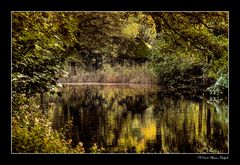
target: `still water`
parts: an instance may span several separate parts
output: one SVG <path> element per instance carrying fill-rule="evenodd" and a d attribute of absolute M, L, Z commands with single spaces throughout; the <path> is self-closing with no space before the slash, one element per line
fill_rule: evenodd
<path fill-rule="evenodd" d="M 86 152 L 91 152 L 90 148 L 95 145 L 99 148 L 104 148 L 100 152 L 113 153 L 228 153 L 228 103 L 217 100 L 211 101 L 204 100 L 193 100 L 181 98 L 173 98 L 161 96 L 161 90 L 153 86 L 136 85 L 132 86 L 80 85 L 67 85 L 55 101 L 51 108 L 48 111 L 48 115 L 53 123 L 53 128 L 58 129 L 63 128 L 65 124 L 72 120 L 72 126 L 67 136 L 73 140 L 73 146 L 82 141 Z"/>

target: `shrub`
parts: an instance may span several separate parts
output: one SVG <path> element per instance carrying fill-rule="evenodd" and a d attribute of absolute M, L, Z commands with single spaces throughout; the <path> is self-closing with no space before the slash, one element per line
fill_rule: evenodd
<path fill-rule="evenodd" d="M 70 139 L 66 139 L 63 133 L 53 129 L 51 126 L 50 120 L 46 118 L 42 111 L 37 103 L 36 98 L 27 98 L 23 95 L 19 96 L 14 96 L 13 101 L 12 127 L 12 151 L 15 153 L 84 153 L 83 143 L 79 143 L 74 149 L 71 144 L 72 140 Z"/>
<path fill-rule="evenodd" d="M 95 142 L 90 149 L 90 152 L 93 153 L 103 153 L 105 150 L 103 147 L 99 148 L 98 147 Z"/>
<path fill-rule="evenodd" d="M 207 88 L 207 91 L 209 91 L 211 95 L 225 95 L 227 93 L 228 87 L 228 76 L 227 74 L 223 74 L 217 79 L 216 83 L 211 86 Z"/>

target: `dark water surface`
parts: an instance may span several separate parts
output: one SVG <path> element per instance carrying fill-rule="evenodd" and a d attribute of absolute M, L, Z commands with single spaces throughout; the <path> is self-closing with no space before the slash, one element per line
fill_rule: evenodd
<path fill-rule="evenodd" d="M 101 152 L 114 153 L 206 153 L 228 153 L 228 106 L 227 102 L 200 100 L 196 101 L 182 98 L 173 98 L 161 96 L 161 92 L 157 87 L 151 86 L 124 86 L 72 85 L 67 85 L 49 110 L 47 115 L 52 119 L 54 128 L 57 129 L 64 127 L 65 123 L 72 120 L 73 126 L 68 135 L 73 141 L 73 146 L 82 141 L 86 152 L 90 152 L 90 147 L 96 144 L 98 148 L 105 148 Z"/>

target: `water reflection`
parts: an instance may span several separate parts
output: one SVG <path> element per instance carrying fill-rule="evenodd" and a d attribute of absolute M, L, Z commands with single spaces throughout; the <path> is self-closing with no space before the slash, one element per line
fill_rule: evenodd
<path fill-rule="evenodd" d="M 174 99 L 159 95 L 160 91 L 155 87 L 143 86 L 139 87 L 119 86 L 67 86 L 59 97 L 53 109 L 49 112 L 53 122 L 53 127 L 57 129 L 62 128 L 66 122 L 72 120 L 74 124 L 68 137 L 73 139 L 74 145 L 80 141 L 84 143 L 84 147 L 88 153 L 89 149 L 95 143 L 100 147 L 105 148 L 105 152 L 124 153 L 201 153 L 209 152 L 216 153 L 224 153 L 228 152 L 228 105 L 224 103 L 185 100 L 184 98 Z"/>

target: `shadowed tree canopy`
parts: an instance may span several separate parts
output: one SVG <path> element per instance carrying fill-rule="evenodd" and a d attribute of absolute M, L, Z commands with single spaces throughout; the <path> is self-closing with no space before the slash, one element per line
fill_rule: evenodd
<path fill-rule="evenodd" d="M 148 14 L 150 14 L 154 20 L 156 24 L 156 28 L 158 35 L 158 39 L 163 41 L 166 45 L 160 49 L 163 52 L 177 52 L 180 50 L 187 54 L 191 57 L 191 56 L 195 56 L 199 58 L 204 62 L 208 63 L 209 76 L 216 77 L 218 72 L 227 73 L 228 71 L 227 67 L 228 51 L 228 12 L 152 12 Z"/>

